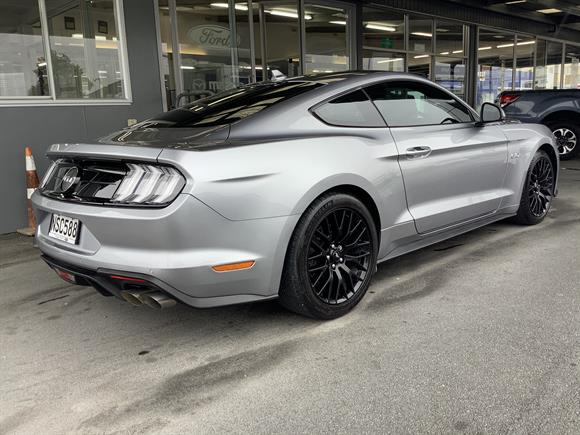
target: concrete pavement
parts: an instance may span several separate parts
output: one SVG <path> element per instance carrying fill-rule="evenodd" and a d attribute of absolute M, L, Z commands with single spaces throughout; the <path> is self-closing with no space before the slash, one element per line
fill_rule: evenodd
<path fill-rule="evenodd" d="M 274 302 L 200 311 L 181 306 L 159 312 L 103 297 L 91 289 L 66 285 L 40 260 L 29 239 L 13 235 L 0 237 L 0 433 L 310 433 L 510 433 L 533 434 L 580 433 L 580 161 L 563 162 L 560 195 L 545 222 L 533 228 L 502 222 L 382 264 L 366 297 L 352 314 L 332 322 L 318 322 L 286 312 Z"/>

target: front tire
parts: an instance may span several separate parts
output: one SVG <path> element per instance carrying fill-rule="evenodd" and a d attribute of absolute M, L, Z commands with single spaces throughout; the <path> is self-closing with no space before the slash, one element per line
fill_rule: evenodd
<path fill-rule="evenodd" d="M 548 124 L 548 126 L 552 132 L 556 140 L 561 161 L 562 160 L 569 160 L 575 158 L 580 151 L 580 127 L 571 120 L 564 120 Z"/>
<path fill-rule="evenodd" d="M 542 222 L 550 209 L 554 195 L 554 182 L 555 180 L 553 164 L 546 152 L 540 150 L 533 157 L 527 172 L 519 208 L 515 220 L 517 223 L 525 225 L 534 225 Z"/>
<path fill-rule="evenodd" d="M 330 193 L 322 196 L 311 204 L 300 219 L 290 242 L 286 258 L 279 295 L 279 302 L 290 310 L 303 315 L 320 319 L 331 319 L 339 317 L 350 311 L 362 298 L 366 292 L 376 268 L 378 245 L 377 230 L 372 216 L 363 203 L 353 196 L 341 193 Z"/>

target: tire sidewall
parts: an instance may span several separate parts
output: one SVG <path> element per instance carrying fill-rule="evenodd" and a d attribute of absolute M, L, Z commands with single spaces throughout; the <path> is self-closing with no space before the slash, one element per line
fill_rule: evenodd
<path fill-rule="evenodd" d="M 522 191 L 522 196 L 520 204 L 520 208 L 518 211 L 518 216 L 522 218 L 527 223 L 533 225 L 542 222 L 549 212 L 551 208 L 554 196 L 554 192 L 552 192 L 552 197 L 546 213 L 542 216 L 538 217 L 532 214 L 530 208 L 530 202 L 528 192 L 528 188 L 533 168 L 541 158 L 546 158 L 548 161 L 552 169 L 552 175 L 554 179 L 556 178 L 555 169 L 551 160 L 546 152 L 539 150 L 533 157 L 528 168 L 524 182 L 524 185 Z"/>
<path fill-rule="evenodd" d="M 361 201 L 349 195 L 337 193 L 326 197 L 312 208 L 305 214 L 303 224 L 299 226 L 295 242 L 300 248 L 296 250 L 297 256 L 291 264 L 302 288 L 304 302 L 313 316 L 325 319 L 330 319 L 342 316 L 352 309 L 362 299 L 368 288 L 376 267 L 378 244 L 377 230 L 373 219 L 370 213 Z M 359 290 L 348 300 L 337 305 L 326 304 L 318 298 L 312 288 L 306 267 L 308 252 L 308 244 L 318 226 L 327 215 L 333 211 L 341 208 L 349 208 L 355 210 L 365 221 L 369 229 L 372 246 L 368 272 Z"/>

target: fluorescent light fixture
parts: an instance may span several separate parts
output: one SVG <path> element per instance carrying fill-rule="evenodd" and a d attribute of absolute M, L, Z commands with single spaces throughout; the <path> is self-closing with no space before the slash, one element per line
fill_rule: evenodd
<path fill-rule="evenodd" d="M 481 51 L 485 50 L 489 50 L 492 49 L 492 46 L 486 46 L 482 47 L 480 47 L 477 49 Z"/>
<path fill-rule="evenodd" d="M 463 53 L 463 50 L 456 50 L 451 52 L 454 54 Z"/>
<path fill-rule="evenodd" d="M 365 28 L 376 30 L 381 30 L 391 32 L 395 32 L 396 28 L 394 27 L 381 24 L 377 23 L 366 23 Z"/>
<path fill-rule="evenodd" d="M 265 11 L 268 13 L 272 15 L 285 17 L 292 18 L 298 18 L 298 13 L 284 10 L 276 9 Z M 313 16 L 305 14 L 304 17 L 305 20 L 311 20 Z"/>
<path fill-rule="evenodd" d="M 181 69 L 188 70 L 193 70 L 196 68 L 193 66 L 182 66 L 184 65 L 180 66 Z"/>
<path fill-rule="evenodd" d="M 563 12 L 559 9 L 555 8 L 549 8 L 545 9 L 540 9 L 535 11 L 544 14 L 550 14 Z"/>
<path fill-rule="evenodd" d="M 432 37 L 432 33 L 422 32 L 411 32 L 412 35 L 418 36 L 429 37 L 429 38 Z"/>
<path fill-rule="evenodd" d="M 330 24 L 342 25 L 346 26 L 346 21 L 329 21 Z"/>
<path fill-rule="evenodd" d="M 507 5 L 516 4 L 520 3 L 524 3 L 528 1 L 526 0 L 514 0 L 510 1 L 504 3 Z"/>
<path fill-rule="evenodd" d="M 402 58 L 394 58 L 390 59 L 385 59 L 378 61 L 377 60 L 377 64 L 389 63 L 394 62 L 402 61 L 404 59 Z"/>
<path fill-rule="evenodd" d="M 444 51 L 446 52 L 442 52 L 439 54 L 444 55 L 448 55 L 451 53 L 448 51 Z"/>
<path fill-rule="evenodd" d="M 105 40 L 107 39 L 106 36 L 99 35 L 95 35 L 95 40 Z"/>
<path fill-rule="evenodd" d="M 429 57 L 429 55 L 428 54 L 425 54 L 421 55 L 417 55 L 413 57 L 416 59 L 417 59 Z"/>
<path fill-rule="evenodd" d="M 109 73 L 105 70 L 98 70 L 98 73 L 101 74 L 106 74 Z"/>
<path fill-rule="evenodd" d="M 211 8 L 212 7 L 221 8 L 226 8 L 226 10 L 229 6 L 228 3 L 224 3 L 219 2 L 215 3 L 210 3 Z M 246 11 L 248 10 L 248 6 L 245 4 L 235 4 L 235 9 L 237 10 Z"/>
<path fill-rule="evenodd" d="M 521 46 L 522 45 L 528 45 L 535 44 L 535 41 L 533 40 L 528 40 L 530 41 L 519 42 L 515 45 Z"/>
<path fill-rule="evenodd" d="M 83 39 L 84 37 L 84 35 L 79 33 L 75 33 L 71 35 L 73 37 L 71 38 L 79 39 Z"/>
<path fill-rule="evenodd" d="M 118 40 L 116 36 L 113 36 L 112 39 L 113 41 L 117 41 Z"/>
<path fill-rule="evenodd" d="M 511 47 L 515 44 L 511 43 L 505 43 L 507 44 L 502 44 L 495 46 L 498 48 L 506 48 Z"/>

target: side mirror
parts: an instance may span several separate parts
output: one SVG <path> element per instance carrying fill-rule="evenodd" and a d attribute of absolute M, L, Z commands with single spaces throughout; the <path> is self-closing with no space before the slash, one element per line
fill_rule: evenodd
<path fill-rule="evenodd" d="M 482 124 L 490 122 L 495 122 L 504 120 L 504 114 L 502 109 L 498 106 L 492 103 L 486 102 L 481 106 L 480 115 L 480 123 Z"/>

